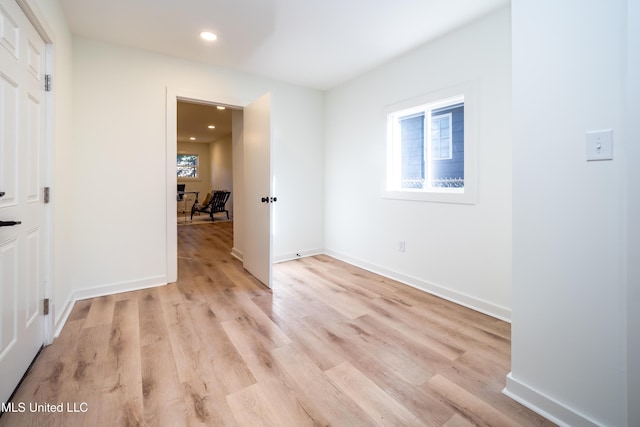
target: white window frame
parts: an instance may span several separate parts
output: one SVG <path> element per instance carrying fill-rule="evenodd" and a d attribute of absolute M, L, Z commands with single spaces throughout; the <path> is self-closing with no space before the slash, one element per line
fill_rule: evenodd
<path fill-rule="evenodd" d="M 197 162 L 195 166 L 194 166 L 196 174 L 196 176 L 195 177 L 191 177 L 177 176 L 177 181 L 179 182 L 190 181 L 199 181 L 200 179 L 200 155 L 196 153 L 188 152 L 178 152 L 177 155 L 195 156 L 197 158 Z M 178 166 L 177 161 L 177 157 L 176 160 L 176 176 L 177 174 L 177 170 Z"/>
<path fill-rule="evenodd" d="M 476 168 L 477 156 L 477 117 L 478 101 L 476 83 L 466 83 L 439 90 L 387 106 L 384 110 L 384 118 L 387 130 L 386 147 L 386 167 L 383 178 L 382 198 L 392 199 L 431 202 L 470 204 L 476 204 L 477 186 Z M 392 123 L 400 116 L 404 117 L 412 114 L 417 114 L 426 109 L 432 110 L 457 103 L 464 102 L 464 188 L 445 188 L 431 187 L 429 182 L 424 189 L 409 189 L 400 187 L 400 159 L 399 128 Z M 431 119 L 430 114 L 425 114 L 425 128 L 431 132 Z M 431 139 L 430 134 L 425 149 L 429 155 L 425 159 L 431 159 Z"/>
<path fill-rule="evenodd" d="M 435 161 L 446 160 L 451 160 L 453 157 L 453 137 L 452 126 L 453 128 L 452 117 L 453 117 L 452 113 L 447 113 L 443 114 L 439 114 L 435 116 L 430 117 L 431 123 L 435 119 L 447 118 L 449 123 L 449 136 L 448 134 L 449 142 L 449 147 L 447 156 L 443 157 L 438 156 L 438 157 L 433 156 L 433 150 L 431 153 L 431 159 Z M 430 140 L 433 148 L 433 135 Z M 428 158 L 429 153 L 425 153 L 425 158 Z M 440 137 L 437 143 L 441 143 Z M 441 152 L 441 145 L 438 151 Z M 429 131 L 432 133 L 432 130 Z"/>

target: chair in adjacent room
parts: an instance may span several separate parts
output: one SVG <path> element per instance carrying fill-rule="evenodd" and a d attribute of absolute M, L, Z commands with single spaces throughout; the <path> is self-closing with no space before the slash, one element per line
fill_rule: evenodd
<path fill-rule="evenodd" d="M 186 184 L 177 184 L 177 199 L 178 201 L 183 200 L 184 195 L 185 191 Z"/>
<path fill-rule="evenodd" d="M 201 212 L 208 213 L 210 216 L 212 221 L 214 221 L 214 213 L 226 213 L 227 219 L 229 219 L 229 213 L 226 207 L 226 203 L 229 199 L 230 193 L 229 191 L 217 190 L 212 192 L 209 200 L 207 202 L 206 197 L 202 204 L 193 204 L 191 211 L 191 220 L 193 220 L 193 216 L 195 212 Z"/>

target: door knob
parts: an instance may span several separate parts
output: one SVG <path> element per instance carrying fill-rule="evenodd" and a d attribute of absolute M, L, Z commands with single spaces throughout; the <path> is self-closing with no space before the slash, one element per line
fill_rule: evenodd
<path fill-rule="evenodd" d="M 3 197 L 5 194 L 5 192 L 0 192 L 0 197 Z"/>
<path fill-rule="evenodd" d="M 21 224 L 21 221 L 0 221 L 0 227 L 12 226 Z"/>

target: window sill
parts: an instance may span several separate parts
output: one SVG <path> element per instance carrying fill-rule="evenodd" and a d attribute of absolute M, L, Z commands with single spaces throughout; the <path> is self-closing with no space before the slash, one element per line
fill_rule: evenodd
<path fill-rule="evenodd" d="M 383 190 L 382 194 L 382 198 L 389 199 L 413 201 L 442 203 L 465 204 L 475 204 L 476 202 L 475 192 L 474 192 L 466 188 L 464 189 L 449 189 L 440 191 L 436 189 L 430 191 L 414 190 Z"/>

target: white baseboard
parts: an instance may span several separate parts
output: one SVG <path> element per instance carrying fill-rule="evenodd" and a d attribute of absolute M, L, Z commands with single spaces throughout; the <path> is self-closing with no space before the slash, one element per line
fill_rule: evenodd
<path fill-rule="evenodd" d="M 307 257 L 317 255 L 324 254 L 324 249 L 312 249 L 310 250 L 305 250 L 295 253 L 282 254 L 278 255 L 274 255 L 273 262 L 278 263 L 292 260 L 304 257 Z M 231 255 L 237 259 L 243 262 L 243 253 L 235 248 L 232 248 Z"/>
<path fill-rule="evenodd" d="M 576 426 L 591 427 L 598 427 L 600 424 L 590 419 L 585 415 L 578 412 L 527 385 L 513 377 L 512 373 L 508 373 L 506 381 L 506 386 L 503 393 L 512 399 L 544 417 L 562 427 Z"/>
<path fill-rule="evenodd" d="M 168 284 L 166 275 L 151 277 L 134 281 L 106 285 L 94 288 L 89 288 L 75 291 L 65 303 L 61 313 L 54 325 L 54 338 L 58 337 L 70 314 L 75 303 L 80 300 L 108 295 L 133 291 L 161 286 Z"/>
<path fill-rule="evenodd" d="M 377 274 L 381 275 L 442 298 L 509 323 L 511 322 L 511 309 L 453 290 L 443 286 L 428 282 L 418 278 L 391 270 L 332 250 L 325 250 L 326 254 L 333 257 Z"/>
<path fill-rule="evenodd" d="M 94 288 L 85 289 L 74 292 L 74 297 L 76 301 L 85 299 L 126 292 L 161 286 L 167 284 L 166 276 L 162 275 L 163 276 L 156 276 L 138 280 L 107 285 Z"/>
<path fill-rule="evenodd" d="M 323 249 L 311 249 L 307 250 L 301 250 L 300 252 L 284 254 L 276 255 L 274 257 L 274 263 L 278 263 L 311 256 L 320 255 L 325 253 Z"/>
<path fill-rule="evenodd" d="M 54 321 L 53 330 L 53 334 L 48 341 L 47 344 L 51 344 L 54 339 L 58 337 L 68 318 L 72 310 L 75 301 L 72 294 L 63 305 L 60 316 L 56 316 L 58 311 L 54 301 L 51 305 L 51 314 L 55 320 Z"/>
<path fill-rule="evenodd" d="M 241 261 L 243 261 L 243 253 L 234 247 L 233 249 L 232 247 L 231 255 L 237 259 Z"/>

